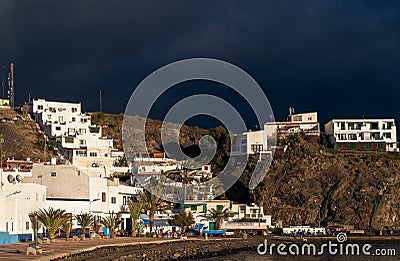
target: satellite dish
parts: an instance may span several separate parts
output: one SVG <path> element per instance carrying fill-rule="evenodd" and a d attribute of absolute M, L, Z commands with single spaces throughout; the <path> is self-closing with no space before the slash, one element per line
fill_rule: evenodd
<path fill-rule="evenodd" d="M 9 183 L 12 183 L 16 180 L 14 178 L 10 173 L 7 177 L 7 179 Z"/>
<path fill-rule="evenodd" d="M 19 182 L 21 182 L 23 178 L 22 177 L 22 176 L 18 174 L 16 177 L 16 180 Z"/>

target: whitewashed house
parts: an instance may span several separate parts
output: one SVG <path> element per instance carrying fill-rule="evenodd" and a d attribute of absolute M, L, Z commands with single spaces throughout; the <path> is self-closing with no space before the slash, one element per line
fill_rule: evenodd
<path fill-rule="evenodd" d="M 46 188 L 46 208 L 51 207 L 56 208 L 65 209 L 67 213 L 77 214 L 84 213 L 91 213 L 99 217 L 103 217 L 107 215 L 111 212 L 117 213 L 122 211 L 122 218 L 124 222 L 122 228 L 126 228 L 126 224 L 130 223 L 129 214 L 125 211 L 128 200 L 140 193 L 143 189 L 120 183 L 119 179 L 110 177 L 113 172 L 120 172 L 119 168 L 101 168 L 97 167 L 79 168 L 73 165 L 63 164 L 53 164 L 33 163 L 32 176 L 25 179 L 24 182 L 43 184 Z M 75 228 L 79 226 L 74 224 Z"/>
<path fill-rule="evenodd" d="M 29 215 L 30 213 L 46 206 L 46 187 L 40 184 L 26 183 L 23 182 L 25 178 L 32 174 L 31 170 L 29 170 L 30 161 L 14 161 L 5 167 L 0 169 L 1 182 L 0 191 L 0 204 L 1 208 L 0 215 L 0 244 L 9 244 L 33 239 L 33 231 Z M 26 166 L 28 167 L 18 170 L 18 163 L 22 166 Z"/>
<path fill-rule="evenodd" d="M 325 132 L 330 143 L 337 149 L 349 150 L 384 151 L 398 151 L 397 140 L 397 131 L 394 119 L 333 119 L 325 125 Z"/>
<path fill-rule="evenodd" d="M 210 216 L 210 209 L 221 210 L 228 209 L 231 215 L 228 219 L 222 223 L 221 228 L 229 230 L 258 230 L 260 229 L 265 230 L 269 226 L 271 226 L 271 215 L 265 215 L 263 207 L 255 204 L 250 205 L 233 203 L 231 200 L 208 200 L 206 201 L 185 201 L 181 206 L 181 210 L 187 212 L 191 212 L 197 224 L 199 223 L 203 224 L 211 230 L 216 229 L 216 223 Z"/>
<path fill-rule="evenodd" d="M 303 133 L 306 135 L 320 137 L 320 124 L 318 121 L 318 116 L 317 112 L 294 114 L 294 109 L 290 107 L 290 112 L 288 117 L 288 121 L 282 122 L 265 122 L 263 130 L 253 131 L 249 131 L 242 134 L 235 134 L 232 138 L 232 155 L 234 156 L 254 154 L 261 154 L 259 156 L 272 155 L 272 150 L 276 148 L 277 137 L 287 136 L 296 133 Z"/>

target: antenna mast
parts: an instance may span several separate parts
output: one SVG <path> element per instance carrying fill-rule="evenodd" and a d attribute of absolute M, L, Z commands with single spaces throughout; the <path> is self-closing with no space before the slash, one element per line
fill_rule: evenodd
<path fill-rule="evenodd" d="M 10 107 L 13 108 L 14 108 L 15 104 L 14 97 L 15 97 L 14 88 L 14 64 L 12 63 L 10 63 L 10 66 L 8 78 L 8 95 L 10 102 Z"/>
<path fill-rule="evenodd" d="M 100 112 L 102 112 L 102 92 L 100 88 L 99 98 L 100 104 Z"/>

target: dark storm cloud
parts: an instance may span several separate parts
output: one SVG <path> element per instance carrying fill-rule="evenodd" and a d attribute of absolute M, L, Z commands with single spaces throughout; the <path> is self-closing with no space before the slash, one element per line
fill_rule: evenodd
<path fill-rule="evenodd" d="M 399 94 L 400 42 L 400 4 L 396 1 L 254 1 L 247 3 L 220 1 L 201 2 L 175 1 L 38 1 L 11 1 L 0 1 L 0 65 L 15 61 L 17 73 L 17 103 L 26 101 L 29 91 L 32 96 L 50 99 L 82 101 L 85 110 L 96 110 L 98 106 L 98 90 L 102 88 L 104 95 L 104 110 L 112 112 L 121 112 L 133 89 L 141 80 L 158 67 L 180 59 L 192 57 L 208 57 L 219 58 L 236 64 L 251 74 L 265 90 L 276 113 L 276 119 L 285 119 L 288 106 L 294 105 L 298 111 L 319 110 L 322 123 L 333 117 L 353 117 L 370 116 L 397 117 L 399 110 L 395 101 Z"/>

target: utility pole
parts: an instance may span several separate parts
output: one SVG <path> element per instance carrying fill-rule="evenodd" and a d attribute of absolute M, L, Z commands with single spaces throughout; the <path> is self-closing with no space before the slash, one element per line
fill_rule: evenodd
<path fill-rule="evenodd" d="M 100 104 L 99 102 L 100 106 L 100 112 L 102 112 L 102 92 L 100 88 L 99 98 Z"/>
<path fill-rule="evenodd" d="M 10 107 L 13 108 L 14 108 L 15 104 L 15 94 L 14 77 L 14 65 L 15 64 L 11 63 L 10 64 L 8 79 L 8 92 L 10 103 Z"/>

